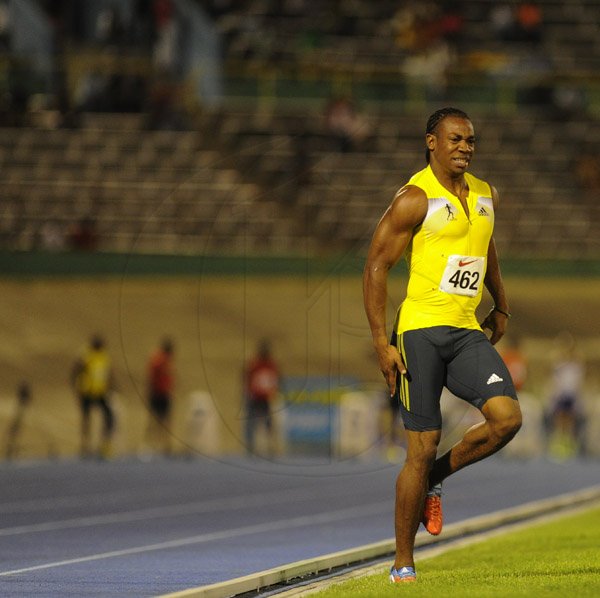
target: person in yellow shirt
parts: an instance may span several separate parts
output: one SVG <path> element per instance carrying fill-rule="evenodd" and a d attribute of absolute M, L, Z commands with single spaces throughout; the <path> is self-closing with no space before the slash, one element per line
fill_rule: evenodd
<path fill-rule="evenodd" d="M 99 335 L 94 335 L 88 347 L 74 365 L 71 378 L 72 385 L 78 397 L 82 416 L 81 425 L 81 457 L 89 457 L 94 453 L 91 449 L 90 418 L 92 409 L 100 409 L 103 416 L 103 424 L 101 442 L 99 447 L 95 454 L 101 458 L 108 458 L 111 454 L 111 444 L 114 428 L 114 415 L 110 400 L 110 394 L 113 390 L 114 384 L 111 360 L 105 345 L 104 339 Z"/>
<path fill-rule="evenodd" d="M 515 389 L 506 366 L 493 346 L 504 334 L 510 314 L 493 236 L 494 217 L 500 199 L 495 188 L 467 172 L 474 154 L 475 144 L 474 126 L 467 114 L 457 108 L 444 108 L 433 113 L 427 123 L 425 139 L 427 166 L 413 176 L 397 193 L 376 227 L 369 249 L 363 276 L 364 303 L 380 368 L 392 395 L 397 395 L 406 433 L 407 453 L 404 465 L 397 478 L 395 515 L 396 557 L 390 572 L 391 582 L 415 581 L 414 540 L 420 521 L 435 536 L 442 529 L 441 482 L 451 474 L 494 453 L 509 442 L 521 427 L 521 414 Z M 484 421 L 470 428 L 459 442 L 445 454 L 436 458 L 442 428 L 440 398 L 443 386 L 481 411 Z M 406 297 L 397 314 L 390 341 L 386 324 L 387 286 L 388 273 L 404 254 L 409 273 Z M 480 326 L 475 313 L 486 287 L 495 304 Z M 489 341 L 482 329 L 491 330 Z"/>

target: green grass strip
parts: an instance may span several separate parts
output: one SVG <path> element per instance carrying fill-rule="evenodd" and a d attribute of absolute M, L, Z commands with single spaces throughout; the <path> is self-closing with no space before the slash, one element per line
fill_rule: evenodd
<path fill-rule="evenodd" d="M 505 598 L 526 596 L 539 597 L 553 596 L 585 598 L 600 597 L 600 507 L 582 513 L 566 517 L 554 522 L 535 525 L 526 529 L 510 533 L 461 548 L 453 549 L 442 555 L 417 562 L 418 583 L 391 584 L 388 579 L 388 569 L 382 569 L 381 574 L 358 578 L 334 585 L 315 595 L 321 598 L 371 597 L 383 598 L 391 596 L 429 597 L 434 596 L 472 598 L 499 597 Z"/>

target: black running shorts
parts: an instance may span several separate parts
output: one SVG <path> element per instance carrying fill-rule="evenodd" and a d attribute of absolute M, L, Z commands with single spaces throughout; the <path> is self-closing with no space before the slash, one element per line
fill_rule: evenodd
<path fill-rule="evenodd" d="M 418 431 L 439 430 L 442 426 L 440 399 L 444 385 L 455 395 L 481 410 L 487 400 L 496 396 L 509 396 L 516 400 L 517 396 L 510 374 L 502 359 L 482 331 L 445 326 L 437 326 L 404 332 L 399 337 L 392 335 L 392 343 L 398 347 L 408 371 L 406 375 L 398 375 L 396 397 L 400 404 L 400 410 L 406 430 Z"/>

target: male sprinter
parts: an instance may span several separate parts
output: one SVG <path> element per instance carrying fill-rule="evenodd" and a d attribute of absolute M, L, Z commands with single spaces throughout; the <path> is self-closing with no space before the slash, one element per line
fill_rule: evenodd
<path fill-rule="evenodd" d="M 395 515 L 396 555 L 390 576 L 392 582 L 416 581 L 413 553 L 415 536 L 421 520 L 431 534 L 439 534 L 442 526 L 441 481 L 455 472 L 494 453 L 509 442 L 521 427 L 521 412 L 509 372 L 493 346 L 503 335 L 510 315 L 493 236 L 494 214 L 500 200 L 495 189 L 467 172 L 474 152 L 475 139 L 473 124 L 464 112 L 454 108 L 444 108 L 434 113 L 428 120 L 425 136 L 427 167 L 416 174 L 401 188 L 377 225 L 369 250 L 363 280 L 364 302 L 380 367 L 392 394 L 398 392 L 407 441 L 406 461 L 397 479 Z M 461 440 L 447 453 L 436 459 L 441 433 L 440 395 L 444 387 L 482 411 L 485 420 L 469 429 Z M 408 262 L 409 278 L 406 297 L 398 313 L 390 345 L 386 329 L 387 278 L 389 271 L 404 253 Z M 494 306 L 480 326 L 476 320 L 475 311 L 482 297 L 484 285 L 494 301 Z M 490 341 L 483 332 L 482 327 L 491 330 Z"/>

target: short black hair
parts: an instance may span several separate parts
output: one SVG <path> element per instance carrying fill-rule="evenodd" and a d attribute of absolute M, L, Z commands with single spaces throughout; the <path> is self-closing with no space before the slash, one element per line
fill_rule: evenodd
<path fill-rule="evenodd" d="M 441 121 L 448 117 L 453 116 L 469 120 L 471 120 L 469 116 L 462 110 L 451 107 L 444 107 L 434 112 L 428 119 L 426 127 L 426 134 L 433 134 Z M 427 147 L 425 152 L 426 161 L 429 165 L 430 159 L 430 151 Z"/>

